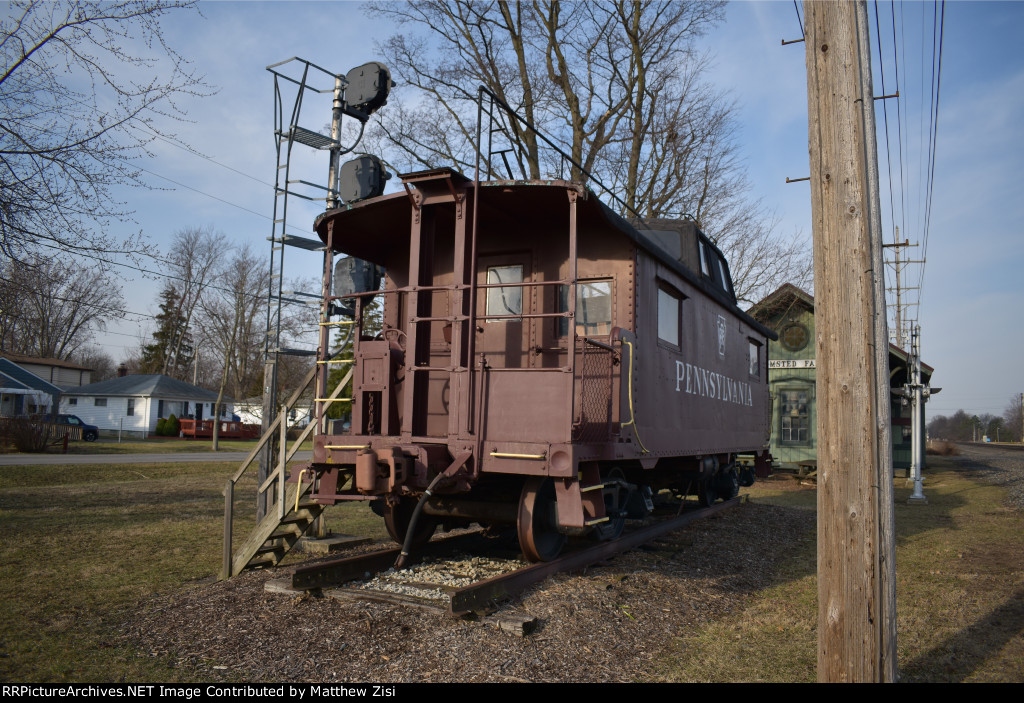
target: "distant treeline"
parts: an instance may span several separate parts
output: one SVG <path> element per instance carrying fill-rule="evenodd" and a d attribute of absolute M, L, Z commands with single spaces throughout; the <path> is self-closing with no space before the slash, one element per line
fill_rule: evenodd
<path fill-rule="evenodd" d="M 986 437 L 993 441 L 1013 441 L 1020 442 L 1022 437 L 1022 421 L 1020 396 L 1016 396 L 1012 400 L 1001 417 L 987 413 L 978 415 L 959 410 L 951 416 L 936 416 L 928 424 L 928 436 L 932 439 L 943 439 L 953 441 L 981 441 Z"/>

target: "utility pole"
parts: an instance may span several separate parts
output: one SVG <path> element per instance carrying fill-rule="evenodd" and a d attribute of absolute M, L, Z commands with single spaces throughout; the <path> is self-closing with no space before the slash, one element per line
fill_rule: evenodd
<path fill-rule="evenodd" d="M 917 247 L 917 243 L 911 244 L 909 240 L 899 241 L 900 232 L 898 225 L 895 229 L 894 242 L 889 244 L 882 244 L 884 249 L 894 249 L 894 260 L 886 261 L 886 265 L 893 267 L 896 287 L 885 289 L 889 292 L 894 292 L 896 300 L 895 309 L 895 322 L 894 341 L 901 350 L 907 350 L 907 342 L 910 335 L 905 331 L 910 317 L 905 310 L 918 303 L 903 303 L 903 293 L 912 290 L 918 290 L 920 287 L 909 287 L 901 283 L 901 275 L 906 266 L 913 263 L 923 264 L 924 260 L 901 260 L 901 250 L 906 247 Z"/>
<path fill-rule="evenodd" d="M 810 169 L 811 175 L 818 372 L 818 681 L 823 682 L 890 682 L 896 679 L 895 561 L 888 365 L 888 334 L 884 293 L 884 269 L 867 11 L 864 2 L 805 0 Z"/>
<path fill-rule="evenodd" d="M 912 448 L 911 473 L 914 483 L 914 490 L 907 502 L 911 504 L 928 504 L 923 492 L 924 436 L 924 404 L 932 394 L 938 393 L 942 388 L 932 388 L 922 382 L 920 342 L 920 325 L 912 328 L 911 354 L 908 358 L 908 383 L 904 386 L 903 395 L 910 401 L 912 408 Z"/>

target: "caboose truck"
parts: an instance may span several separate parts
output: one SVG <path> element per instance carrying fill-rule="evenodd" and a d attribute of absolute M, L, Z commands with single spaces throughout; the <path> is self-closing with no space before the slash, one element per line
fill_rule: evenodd
<path fill-rule="evenodd" d="M 570 534 L 609 539 L 620 535 L 626 518 L 640 517 L 650 510 L 652 490 L 669 488 L 682 495 L 696 492 L 704 505 L 737 494 L 739 482 L 753 479 L 748 470 L 737 470 L 737 453 L 761 453 L 768 441 L 767 339 L 774 334 L 737 307 L 725 258 L 692 221 L 630 224 L 584 187 L 571 181 L 474 181 L 445 168 L 400 175 L 403 191 L 345 204 L 318 217 L 314 227 L 328 250 L 350 256 L 350 270 L 367 261 L 386 270 L 382 291 L 370 283 L 355 291 L 332 286 L 331 256 L 326 258 L 317 399 L 327 396 L 329 326 L 352 325 L 351 427 L 324 418 L 325 402 L 319 401 L 312 462 L 291 480 L 315 478 L 314 498 L 324 506 L 344 500 L 372 500 L 392 537 L 409 549 L 428 540 L 438 525 L 514 526 L 524 555 L 533 561 L 554 559 Z M 369 333 L 367 306 L 374 295 L 383 301 L 383 330 Z M 348 307 L 352 321 L 337 312 Z"/>

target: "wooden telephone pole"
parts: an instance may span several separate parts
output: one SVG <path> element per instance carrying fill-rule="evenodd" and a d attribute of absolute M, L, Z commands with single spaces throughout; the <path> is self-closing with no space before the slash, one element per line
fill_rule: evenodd
<path fill-rule="evenodd" d="M 804 0 L 814 255 L 818 421 L 818 680 L 822 682 L 882 682 L 896 679 L 895 576 L 888 369 L 888 338 L 884 292 L 884 271 L 867 11 L 864 2 Z"/>

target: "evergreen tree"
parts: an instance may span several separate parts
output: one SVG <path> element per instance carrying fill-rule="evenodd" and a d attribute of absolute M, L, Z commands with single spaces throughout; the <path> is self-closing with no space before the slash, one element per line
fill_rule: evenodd
<path fill-rule="evenodd" d="M 161 292 L 160 314 L 156 316 L 159 325 L 153 336 L 155 341 L 142 349 L 141 373 L 165 373 L 174 378 L 185 380 L 194 361 L 195 351 L 188 329 L 187 321 L 180 307 L 180 295 L 174 285 L 168 283 Z"/>

